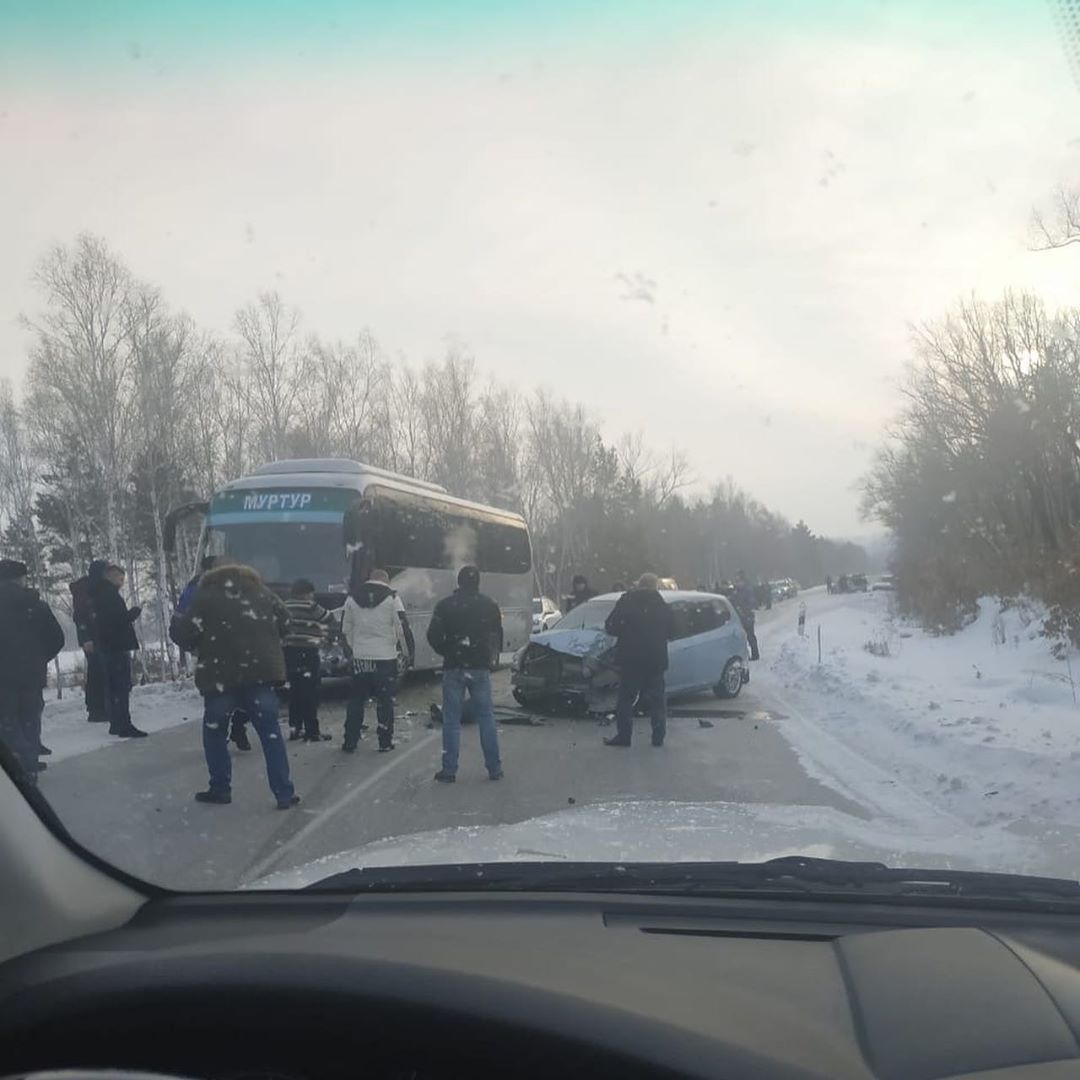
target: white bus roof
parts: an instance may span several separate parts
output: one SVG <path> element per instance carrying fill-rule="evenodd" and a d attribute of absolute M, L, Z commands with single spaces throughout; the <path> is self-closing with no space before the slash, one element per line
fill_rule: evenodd
<path fill-rule="evenodd" d="M 284 459 L 259 466 L 249 475 L 255 477 L 272 476 L 276 477 L 313 474 L 348 475 L 352 476 L 363 475 L 390 479 L 405 483 L 412 487 L 446 493 L 445 487 L 432 482 L 424 481 L 349 459 L 335 458 L 319 458 L 315 459 Z M 243 479 L 231 483 L 226 487 L 241 486 Z M 326 486 L 337 486 L 332 480 Z"/>
<path fill-rule="evenodd" d="M 238 478 L 223 485 L 220 491 L 286 487 L 332 487 L 350 489 L 362 492 L 369 486 L 376 486 L 404 493 L 430 497 L 451 505 L 504 519 L 509 522 L 524 524 L 524 519 L 513 511 L 469 501 L 448 494 L 445 487 L 346 459 L 296 459 L 273 462 L 259 467 L 247 476 Z"/>

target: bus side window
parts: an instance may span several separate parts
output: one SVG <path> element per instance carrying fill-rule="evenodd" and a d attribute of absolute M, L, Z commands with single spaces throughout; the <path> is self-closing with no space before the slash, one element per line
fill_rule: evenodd
<path fill-rule="evenodd" d="M 376 560 L 379 566 L 438 568 L 443 562 L 443 530 L 437 512 L 420 505 L 380 500 L 378 507 L 378 521 L 376 551 Z"/>
<path fill-rule="evenodd" d="M 529 572 L 531 566 L 531 554 L 526 529 L 497 522 L 486 521 L 478 523 L 480 531 L 478 564 L 481 572 L 516 574 Z"/>

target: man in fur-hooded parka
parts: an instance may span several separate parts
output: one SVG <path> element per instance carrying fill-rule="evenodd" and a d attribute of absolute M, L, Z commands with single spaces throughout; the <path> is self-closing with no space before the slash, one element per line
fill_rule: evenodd
<path fill-rule="evenodd" d="M 214 568 L 203 575 L 193 604 L 176 629 L 184 648 L 197 654 L 195 684 L 203 695 L 212 695 L 255 685 L 275 685 L 285 682 L 286 674 L 281 640 L 288 627 L 289 617 L 284 604 L 263 582 L 255 570 L 247 566 L 228 564 Z"/>

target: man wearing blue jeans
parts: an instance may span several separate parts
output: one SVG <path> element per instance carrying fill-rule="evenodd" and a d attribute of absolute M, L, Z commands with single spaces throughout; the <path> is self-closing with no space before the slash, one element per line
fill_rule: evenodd
<path fill-rule="evenodd" d="M 476 566 L 465 566 L 459 572 L 457 590 L 436 605 L 427 634 L 429 644 L 444 660 L 442 683 L 443 687 L 442 767 L 435 775 L 435 781 L 450 783 L 455 781 L 459 760 L 461 722 L 466 690 L 475 709 L 485 764 L 490 780 L 501 780 L 503 775 L 492 703 L 491 672 L 502 649 L 503 637 L 501 614 L 496 602 L 480 592 L 480 575 Z"/>
<path fill-rule="evenodd" d="M 265 586 L 255 569 L 241 565 L 220 563 L 203 575 L 190 610 L 173 621 L 173 639 L 184 649 L 197 655 L 195 682 L 204 699 L 203 744 L 209 775 L 209 789 L 195 793 L 199 803 L 226 805 L 232 801 L 228 739 L 230 718 L 238 709 L 250 718 L 262 746 L 269 785 L 280 810 L 288 810 L 300 802 L 291 782 L 287 754 L 278 719 L 278 702 L 274 687 L 283 683 L 286 677 L 282 640 L 289 627 L 289 615 L 283 603 Z"/>
<path fill-rule="evenodd" d="M 223 693 L 206 695 L 204 699 L 203 744 L 209 775 L 209 791 L 225 797 L 198 801 L 231 802 L 231 757 L 228 747 L 231 717 L 239 710 L 250 720 L 262 744 L 269 786 L 280 808 L 294 805 L 295 793 L 291 780 L 287 754 L 279 723 L 277 694 L 271 685 L 255 685 Z"/>

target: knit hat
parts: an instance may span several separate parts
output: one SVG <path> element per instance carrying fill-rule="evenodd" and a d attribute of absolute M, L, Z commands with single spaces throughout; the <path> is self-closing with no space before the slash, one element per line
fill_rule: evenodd
<path fill-rule="evenodd" d="M 28 568 L 26 564 L 20 561 L 12 559 L 0 559 L 0 581 L 8 581 L 26 577 L 28 574 Z"/>
<path fill-rule="evenodd" d="M 460 569 L 457 579 L 459 587 L 468 591 L 475 591 L 479 589 L 480 577 L 479 569 L 472 565 L 466 565 Z"/>

